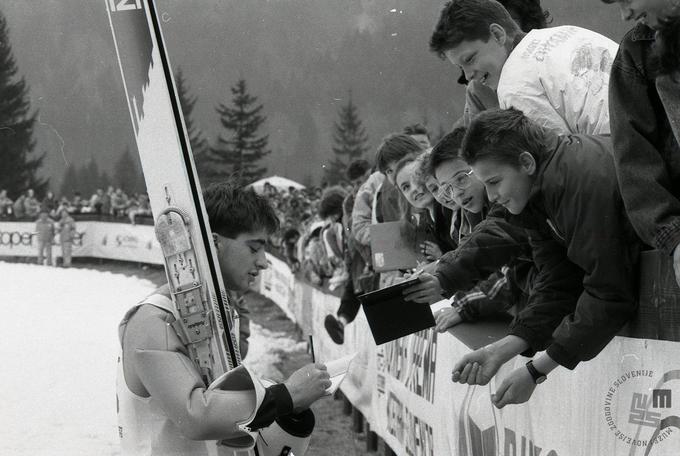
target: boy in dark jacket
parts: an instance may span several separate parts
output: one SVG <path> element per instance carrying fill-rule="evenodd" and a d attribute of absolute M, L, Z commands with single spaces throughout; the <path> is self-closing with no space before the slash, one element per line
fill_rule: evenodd
<path fill-rule="evenodd" d="M 571 370 L 580 362 L 592 359 L 602 350 L 636 311 L 635 285 L 635 269 L 641 244 L 626 216 L 616 178 L 609 139 L 604 137 L 575 135 L 557 136 L 531 121 L 519 111 L 494 109 L 483 113 L 473 120 L 464 140 L 461 155 L 471 166 L 475 174 L 485 185 L 490 200 L 503 206 L 509 211 L 508 221 L 528 231 L 537 272 L 528 304 L 517 316 L 505 341 L 505 351 L 483 348 L 467 355 L 454 367 L 453 379 L 471 384 L 486 384 L 504 362 L 528 349 L 532 351 L 547 350 L 504 379 L 493 398 L 495 405 L 500 408 L 507 404 L 527 402 L 537 385 L 559 364 Z"/>

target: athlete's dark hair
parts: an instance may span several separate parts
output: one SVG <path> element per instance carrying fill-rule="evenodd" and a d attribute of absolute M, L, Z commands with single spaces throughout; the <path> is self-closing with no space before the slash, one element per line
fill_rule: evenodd
<path fill-rule="evenodd" d="M 364 175 L 371 169 L 371 165 L 367 160 L 363 159 L 356 159 L 351 162 L 348 166 L 346 173 L 346 177 L 350 180 L 354 180 Z"/>
<path fill-rule="evenodd" d="M 490 25 L 496 23 L 504 28 L 509 37 L 515 37 L 521 33 L 519 26 L 512 18 L 506 9 L 498 2 L 494 0 L 452 0 L 445 4 L 430 40 L 430 50 L 438 55 L 441 59 L 446 59 L 445 52 L 457 46 L 464 41 L 482 40 L 486 42 L 490 37 Z"/>
<path fill-rule="evenodd" d="M 273 208 L 265 198 L 257 194 L 250 188 L 245 188 L 232 181 L 210 184 L 204 191 L 203 198 L 212 231 L 221 235 L 232 239 L 243 233 L 265 230 L 269 235 L 279 230 L 280 223 Z"/>
<path fill-rule="evenodd" d="M 454 159 L 459 159 L 460 150 L 466 130 L 466 127 L 458 127 L 443 137 L 433 148 L 430 155 L 428 163 L 428 172 L 430 175 L 434 175 L 437 168 L 444 162 Z"/>
<path fill-rule="evenodd" d="M 493 109 L 481 112 L 472 121 L 465 135 L 461 149 L 461 156 L 470 166 L 482 159 L 488 160 L 516 167 L 520 166 L 519 156 L 524 151 L 528 152 L 533 156 L 537 163 L 541 163 L 546 147 L 546 143 L 549 133 L 542 127 L 525 116 L 521 111 L 511 108 L 506 110 L 498 109 Z"/>
<path fill-rule="evenodd" d="M 392 163 L 397 162 L 407 155 L 413 153 L 417 153 L 423 150 L 422 146 L 410 136 L 402 133 L 388 135 L 381 143 L 376 153 L 376 164 L 379 171 L 385 174 L 386 168 Z"/>

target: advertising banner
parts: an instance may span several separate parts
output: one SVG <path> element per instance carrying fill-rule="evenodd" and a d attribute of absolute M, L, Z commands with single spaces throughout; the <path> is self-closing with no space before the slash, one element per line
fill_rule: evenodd
<path fill-rule="evenodd" d="M 73 257 L 91 257 L 131 261 L 155 264 L 162 264 L 162 256 L 159 245 L 156 239 L 153 226 L 93 221 L 78 221 L 76 225 L 76 232 L 73 242 Z M 0 222 L 0 256 L 17 256 L 26 257 L 37 256 L 38 244 L 35 223 L 27 222 Z M 54 240 L 52 251 L 54 257 L 61 256 L 60 240 L 58 234 Z"/>

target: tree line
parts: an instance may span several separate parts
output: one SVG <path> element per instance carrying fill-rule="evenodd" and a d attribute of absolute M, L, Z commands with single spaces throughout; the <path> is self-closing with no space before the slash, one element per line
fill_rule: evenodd
<path fill-rule="evenodd" d="M 232 87 L 230 104 L 220 103 L 215 109 L 223 129 L 212 145 L 206 138 L 199 127 L 193 123 L 192 114 L 197 98 L 191 94 L 184 75 L 179 69 L 175 76 L 177 90 L 199 175 L 204 184 L 227 178 L 237 178 L 245 185 L 265 176 L 268 170 L 261 160 L 273 152 L 269 149 L 269 135 L 263 132 L 267 117 L 264 113 L 264 105 L 249 92 L 246 80 L 241 77 Z M 28 85 L 24 77 L 20 75 L 12 52 L 6 18 L 0 12 L 0 154 L 4 163 L 0 170 L 0 189 L 6 189 L 10 195 L 17 196 L 30 188 L 40 195 L 50 187 L 50 177 L 44 177 L 40 171 L 46 152 L 37 152 L 34 133 L 39 111 L 31 109 Z M 112 177 L 101 168 L 93 156 L 86 162 L 68 165 L 62 178 L 59 195 L 70 196 L 77 192 L 85 196 L 110 185 L 123 188 L 126 192 L 142 192 L 146 190 L 138 158 L 128 149 L 121 154 L 115 163 Z M 324 180 L 331 185 L 344 179 L 345 169 L 352 160 L 362 157 L 368 150 L 368 137 L 350 92 L 347 103 L 338 110 L 338 121 L 333 124 L 332 158 L 324 165 Z M 317 151 L 328 158 L 330 151 Z"/>

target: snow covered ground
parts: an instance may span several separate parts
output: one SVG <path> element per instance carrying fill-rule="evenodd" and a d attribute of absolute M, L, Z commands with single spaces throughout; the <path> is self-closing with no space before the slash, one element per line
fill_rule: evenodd
<path fill-rule="evenodd" d="M 84 269 L 63 269 L 34 265 L 0 262 L 0 455 L 22 456 L 55 455 L 73 456 L 119 455 L 115 406 L 115 376 L 118 351 L 117 326 L 125 311 L 155 288 L 150 281 L 122 275 Z M 246 362 L 264 377 L 281 380 L 281 374 L 270 366 L 277 361 L 278 351 L 299 348 L 299 343 L 285 336 L 253 324 L 249 352 Z M 267 351 L 271 347 L 277 347 L 277 352 Z"/>

